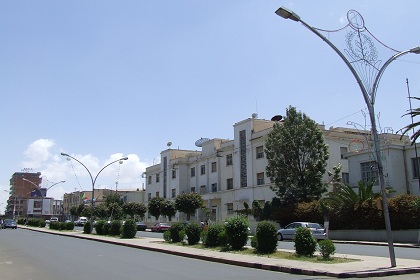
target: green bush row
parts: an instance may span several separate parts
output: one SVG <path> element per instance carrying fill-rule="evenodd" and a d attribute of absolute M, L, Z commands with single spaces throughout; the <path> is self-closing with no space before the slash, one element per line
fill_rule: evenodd
<path fill-rule="evenodd" d="M 123 238 L 133 238 L 136 236 L 137 230 L 136 224 L 134 220 L 127 220 L 124 224 L 119 220 L 115 220 L 110 223 L 104 220 L 101 220 L 96 222 L 95 227 L 96 234 L 101 235 L 120 236 Z M 86 226 L 87 222 L 85 225 Z"/>
<path fill-rule="evenodd" d="M 73 230 L 74 228 L 74 223 L 72 222 L 51 222 L 49 226 L 50 229 L 59 230 Z"/>

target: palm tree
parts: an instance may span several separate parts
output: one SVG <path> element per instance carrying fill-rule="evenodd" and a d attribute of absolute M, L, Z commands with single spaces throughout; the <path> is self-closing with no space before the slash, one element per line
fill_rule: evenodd
<path fill-rule="evenodd" d="M 412 123 L 403 128 L 401 139 L 402 138 L 404 134 L 405 135 L 409 130 L 414 129 L 420 126 L 420 122 L 412 122 Z M 412 120 L 413 120 L 414 117 L 420 116 L 420 108 L 416 108 L 411 110 L 407 113 L 402 116 L 410 115 Z M 419 136 L 420 138 L 420 129 L 416 131 L 415 132 L 410 138 L 411 142 L 412 146 L 416 141 Z M 418 100 L 420 100 L 420 98 L 414 97 L 410 97 Z"/>

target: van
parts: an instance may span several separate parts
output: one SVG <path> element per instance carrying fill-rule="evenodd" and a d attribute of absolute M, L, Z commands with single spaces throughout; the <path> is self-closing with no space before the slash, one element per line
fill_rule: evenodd
<path fill-rule="evenodd" d="M 75 226 L 84 226 L 84 224 L 89 220 L 85 217 L 79 217 L 79 219 L 75 222 Z"/>

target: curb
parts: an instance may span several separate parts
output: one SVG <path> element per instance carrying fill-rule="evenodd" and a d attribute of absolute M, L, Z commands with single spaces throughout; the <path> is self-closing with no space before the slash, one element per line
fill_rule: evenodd
<path fill-rule="evenodd" d="M 133 248 L 168 254 L 218 263 L 251 268 L 299 275 L 314 276 L 325 276 L 339 278 L 357 278 L 380 277 L 420 273 L 420 267 L 410 268 L 394 268 L 391 270 L 384 271 L 342 272 L 334 272 L 322 271 L 277 265 L 268 265 L 261 263 L 240 261 L 190 253 L 183 252 L 166 249 L 149 247 L 147 246 L 132 244 L 123 242 L 123 240 L 119 241 L 108 240 L 96 238 L 91 236 L 75 235 L 58 232 L 52 232 L 35 229 L 37 228 L 21 227 L 19 228 L 50 234 L 88 240 Z M 347 243 L 346 241 L 339 243 Z M 353 242 L 354 245 L 357 242 Z"/>

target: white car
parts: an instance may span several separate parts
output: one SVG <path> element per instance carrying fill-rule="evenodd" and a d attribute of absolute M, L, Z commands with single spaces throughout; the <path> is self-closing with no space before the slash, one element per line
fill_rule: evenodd
<path fill-rule="evenodd" d="M 88 221 L 87 217 L 81 217 L 76 221 L 75 222 L 75 226 L 84 226 L 87 221 L 88 223 Z"/>
<path fill-rule="evenodd" d="M 322 240 L 327 239 L 326 231 L 325 230 L 322 225 L 318 224 L 319 223 L 307 222 L 293 222 L 283 228 L 278 230 L 277 234 L 278 238 L 279 241 L 286 240 L 291 240 L 293 239 L 295 235 L 296 229 L 300 227 L 304 227 L 311 231 L 316 240 Z"/>
<path fill-rule="evenodd" d="M 51 217 L 50 220 L 50 222 L 59 222 L 59 219 L 56 217 Z"/>

